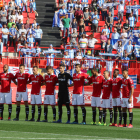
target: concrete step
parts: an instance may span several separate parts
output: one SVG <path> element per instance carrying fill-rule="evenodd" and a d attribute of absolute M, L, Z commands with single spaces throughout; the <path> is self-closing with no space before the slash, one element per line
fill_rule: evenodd
<path fill-rule="evenodd" d="M 8 52 L 4 52 L 3 51 L 2 56 L 14 57 L 18 57 L 18 53 L 12 53 Z"/>

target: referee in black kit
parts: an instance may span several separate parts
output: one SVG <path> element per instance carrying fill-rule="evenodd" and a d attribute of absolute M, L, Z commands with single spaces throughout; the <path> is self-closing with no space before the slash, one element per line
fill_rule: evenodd
<path fill-rule="evenodd" d="M 73 80 L 70 74 L 69 74 L 65 72 L 64 73 L 65 67 L 65 65 L 60 65 L 59 68 L 60 73 L 58 75 L 59 88 L 58 97 L 58 106 L 59 114 L 59 118 L 57 122 L 58 123 L 62 123 L 62 105 L 65 104 L 67 109 L 67 111 L 68 121 L 65 123 L 70 123 L 70 117 L 71 113 L 70 106 L 69 94 L 68 85 L 68 80 Z"/>

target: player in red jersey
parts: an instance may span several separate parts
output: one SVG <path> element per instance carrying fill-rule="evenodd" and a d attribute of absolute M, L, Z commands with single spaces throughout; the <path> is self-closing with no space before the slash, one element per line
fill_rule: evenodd
<path fill-rule="evenodd" d="M 123 85 L 122 90 L 122 105 L 123 111 L 122 109 L 123 113 L 123 117 L 124 121 L 123 127 L 127 127 L 127 108 L 129 112 L 129 118 L 130 122 L 128 127 L 131 128 L 133 127 L 132 122 L 133 118 L 133 114 L 132 110 L 133 106 L 133 101 L 134 85 L 133 81 L 130 77 L 129 79 L 128 72 L 127 70 L 123 70 L 123 74 L 122 85 Z"/>
<path fill-rule="evenodd" d="M 4 65 L 3 67 L 3 71 L 5 72 L 1 73 L 0 74 L 1 89 L 0 98 L 0 111 L 1 115 L 0 120 L 3 120 L 3 113 L 4 107 L 4 103 L 8 104 L 8 109 L 9 113 L 8 120 L 11 120 L 12 106 L 12 94 L 11 85 L 11 81 L 12 81 L 16 84 L 14 77 L 14 76 L 13 74 L 8 72 L 9 67 L 8 65 Z"/>
<path fill-rule="evenodd" d="M 104 75 L 103 88 L 102 102 L 101 106 L 103 109 L 103 123 L 98 125 L 104 125 L 105 127 L 106 123 L 106 113 L 107 115 L 106 109 L 109 109 L 110 115 L 110 126 L 112 123 L 113 114 L 112 107 L 113 109 L 112 104 L 112 98 L 111 94 L 112 86 L 112 80 L 109 76 L 109 72 L 108 71 L 104 71 Z"/>
<path fill-rule="evenodd" d="M 58 84 L 58 81 L 57 76 L 53 74 L 53 70 L 51 66 L 47 66 L 46 68 L 47 72 L 48 75 L 45 76 L 43 85 L 46 85 L 46 89 L 44 99 L 44 117 L 45 117 L 43 121 L 43 122 L 47 122 L 48 121 L 47 119 L 48 109 L 48 105 L 51 105 L 53 113 L 53 122 L 57 121 L 56 120 L 56 112 L 55 103 L 56 105 L 55 96 L 55 86 L 57 82 Z"/>
<path fill-rule="evenodd" d="M 83 118 L 83 122 L 80 124 L 86 124 L 86 110 L 84 104 L 85 106 L 84 97 L 84 83 L 86 78 L 87 80 L 88 76 L 86 73 L 83 73 L 79 70 L 81 70 L 81 66 L 80 64 L 76 64 L 75 67 L 76 72 L 77 73 L 73 74 L 73 84 L 70 86 L 74 85 L 73 91 L 72 102 L 73 107 L 74 105 L 74 110 L 75 122 L 74 120 L 73 124 L 77 124 L 78 122 L 78 110 L 77 106 L 80 105 L 82 110 Z"/>
<path fill-rule="evenodd" d="M 95 68 L 94 67 L 91 71 L 91 72 L 93 75 L 87 79 L 89 80 L 88 84 L 92 84 L 93 86 L 93 90 L 91 102 L 92 109 L 93 115 L 93 125 L 96 125 L 96 107 L 99 108 L 99 123 L 97 124 L 101 124 L 102 116 L 101 100 L 101 92 L 103 84 L 104 77 L 97 72 L 99 71 Z"/>
<path fill-rule="evenodd" d="M 28 94 L 27 87 L 27 83 L 29 79 L 30 75 L 24 71 L 25 69 L 25 65 L 21 64 L 19 67 L 19 72 L 16 73 L 15 78 L 16 80 L 17 78 L 17 88 L 16 99 L 17 103 L 16 114 L 16 118 L 12 120 L 17 121 L 19 120 L 20 106 L 21 100 L 23 99 L 25 105 L 25 109 L 26 115 L 25 121 L 28 121 L 29 108 L 28 103 Z"/>
<path fill-rule="evenodd" d="M 114 116 L 114 123 L 111 125 L 109 126 L 116 126 L 121 127 L 122 125 L 121 126 L 122 119 L 121 104 L 121 98 L 122 100 L 121 91 L 122 79 L 118 76 L 119 74 L 119 70 L 117 69 L 115 69 L 113 73 L 112 88 L 112 94 L 113 102 Z M 117 126 L 117 121 L 118 109 L 119 111 L 119 123 Z"/>
<path fill-rule="evenodd" d="M 43 77 L 39 74 L 38 73 L 38 68 L 37 66 L 33 66 L 33 73 L 34 74 L 30 75 L 29 81 L 28 83 L 32 82 L 31 96 L 32 112 L 32 119 L 31 117 L 30 121 L 35 121 L 34 117 L 35 111 L 35 103 L 38 107 L 38 117 L 37 122 L 40 122 L 41 110 L 42 99 L 40 98 L 42 98 L 41 95 L 41 85 L 42 85 L 44 81 L 43 82 Z"/>

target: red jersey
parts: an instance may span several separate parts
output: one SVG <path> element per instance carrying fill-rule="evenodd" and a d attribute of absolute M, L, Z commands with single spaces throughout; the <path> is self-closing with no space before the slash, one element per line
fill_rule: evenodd
<path fill-rule="evenodd" d="M 110 97 L 112 86 L 112 79 L 110 77 L 108 80 L 104 79 L 103 84 L 103 92 L 102 99 L 109 99 Z"/>
<path fill-rule="evenodd" d="M 89 82 L 89 84 L 93 83 L 93 91 L 92 96 L 96 97 L 100 97 L 103 83 L 104 77 L 101 75 L 96 76 L 98 77 L 91 76 L 93 77 L 88 78 Z"/>
<path fill-rule="evenodd" d="M 36 76 L 33 74 L 32 74 L 29 79 L 29 82 L 32 82 L 32 87 L 31 94 L 38 95 L 40 94 L 41 88 L 41 83 L 43 82 L 43 78 L 42 75 L 38 74 Z"/>
<path fill-rule="evenodd" d="M 58 81 L 57 76 L 55 75 L 47 75 L 46 74 L 44 82 L 45 80 L 46 83 L 46 88 L 45 95 L 54 95 L 55 86 Z"/>
<path fill-rule="evenodd" d="M 122 86 L 123 84 L 122 91 L 122 98 L 129 98 L 131 93 L 131 88 L 135 87 L 134 86 L 133 80 L 131 78 L 127 77 L 127 79 L 124 79 L 123 77 L 122 82 Z"/>
<path fill-rule="evenodd" d="M 88 75 L 85 73 L 80 72 L 79 74 L 74 73 L 73 76 L 73 81 L 74 85 L 73 94 L 83 94 L 84 90 L 84 83 L 86 78 L 87 80 Z"/>
<path fill-rule="evenodd" d="M 120 91 L 122 83 L 122 79 L 119 77 L 115 78 L 113 78 L 112 83 L 112 98 L 120 98 Z"/>
<path fill-rule="evenodd" d="M 10 93 L 10 92 L 11 86 L 10 88 L 11 84 L 11 80 L 14 81 L 15 79 L 13 74 L 11 73 L 0 73 L 1 89 L 1 92 L 4 93 Z"/>
<path fill-rule="evenodd" d="M 28 80 L 30 76 L 28 73 L 24 73 L 22 74 L 19 72 L 17 72 L 15 76 L 15 79 L 17 79 L 17 92 L 26 92 L 27 84 Z"/>

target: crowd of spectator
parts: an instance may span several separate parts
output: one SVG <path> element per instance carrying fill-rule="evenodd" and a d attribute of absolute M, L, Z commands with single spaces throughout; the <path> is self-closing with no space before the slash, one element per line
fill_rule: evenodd
<path fill-rule="evenodd" d="M 134 49 L 133 44 L 139 45 L 138 37 L 139 39 L 140 35 L 140 33 L 136 38 L 138 39 L 128 41 L 129 39 L 130 34 L 134 29 L 138 29 L 139 28 L 135 28 L 138 21 L 139 10 L 138 8 L 132 9 L 131 6 L 138 6 L 138 1 L 130 1 L 120 0 L 116 1 L 112 0 L 92 0 L 91 4 L 90 5 L 88 0 L 60 0 L 59 6 L 57 8 L 59 9 L 60 17 L 64 27 L 64 33 L 62 37 L 67 39 L 66 43 L 63 42 L 65 46 L 68 44 L 72 46 L 77 52 L 80 50 L 83 57 L 88 54 L 88 50 L 92 51 L 91 52 L 90 56 L 95 56 L 100 51 L 96 51 L 96 44 L 100 44 L 100 50 L 101 50 L 106 53 L 111 53 L 116 50 L 116 52 L 119 56 L 118 60 L 129 58 L 130 60 L 135 59 L 134 53 Z M 72 13 L 74 16 L 72 21 L 71 22 L 68 15 Z M 93 34 L 100 33 L 100 38 L 95 38 Z M 104 22 L 106 23 L 99 27 L 99 22 L 102 21 L 106 21 Z M 91 30 L 86 31 L 86 27 L 91 27 Z M 75 57 L 76 58 L 78 53 L 75 52 L 74 58 Z M 69 50 L 67 55 L 66 59 L 67 58 L 69 54 Z M 60 15 L 64 15 L 62 19 Z M 129 42 L 128 45 L 126 45 L 126 42 Z M 87 34 L 90 32 L 92 34 Z M 65 14 L 66 16 L 65 18 L 64 16 Z M 108 5 L 111 4 L 112 2 L 112 5 Z M 105 5 L 108 4 L 107 6 Z M 116 14 L 117 11 L 117 16 Z"/>

